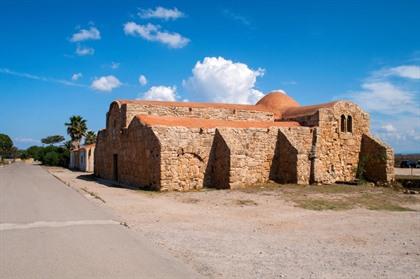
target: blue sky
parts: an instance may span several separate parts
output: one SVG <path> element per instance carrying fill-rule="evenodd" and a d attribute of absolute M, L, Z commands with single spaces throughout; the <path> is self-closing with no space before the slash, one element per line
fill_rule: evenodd
<path fill-rule="evenodd" d="M 236 1 L 7 1 L 0 1 L 0 105 L 0 132 L 9 134 L 17 146 L 22 148 L 39 143 L 40 138 L 54 134 L 65 134 L 64 122 L 72 115 L 79 114 L 87 119 L 89 128 L 96 131 L 105 126 L 105 115 L 111 101 L 120 98 L 130 99 L 143 98 L 167 100 L 216 101 L 251 103 L 271 90 L 283 90 L 303 105 L 326 102 L 340 98 L 353 100 L 371 113 L 372 131 L 394 147 L 397 152 L 420 152 L 420 1 Z"/>

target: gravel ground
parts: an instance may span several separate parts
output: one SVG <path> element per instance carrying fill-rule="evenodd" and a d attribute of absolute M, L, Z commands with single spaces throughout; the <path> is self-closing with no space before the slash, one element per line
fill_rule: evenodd
<path fill-rule="evenodd" d="M 373 211 L 361 208 L 339 211 L 313 211 L 295 207 L 278 192 L 267 189 L 253 192 L 218 190 L 182 193 L 157 193 L 118 188 L 102 182 L 94 181 L 84 173 L 58 168 L 48 168 L 51 173 L 99 205 L 109 207 L 134 230 L 148 237 L 151 241 L 160 246 L 191 266 L 200 273 L 210 278 L 420 278 L 420 211 L 395 212 L 391 211 Z M 420 202 L 410 206 L 415 209 L 420 209 Z"/>

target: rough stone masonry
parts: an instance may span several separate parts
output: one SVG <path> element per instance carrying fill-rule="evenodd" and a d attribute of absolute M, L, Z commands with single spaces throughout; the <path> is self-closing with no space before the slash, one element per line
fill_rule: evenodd
<path fill-rule="evenodd" d="M 369 129 L 369 115 L 353 102 L 340 101 L 310 106 L 301 106 L 288 96 L 278 91 L 265 95 L 256 105 L 149 101 L 141 100 L 117 100 L 111 103 L 106 119 L 106 129 L 99 131 L 95 153 L 95 174 L 100 177 L 117 181 L 124 184 L 161 191 L 184 191 L 206 187 L 221 188 L 238 188 L 257 183 L 263 183 L 270 180 L 280 183 L 294 183 L 298 184 L 348 182 L 353 181 L 359 176 L 376 183 L 388 183 L 394 180 L 393 162 L 394 158 L 392 149 L 371 135 Z"/>

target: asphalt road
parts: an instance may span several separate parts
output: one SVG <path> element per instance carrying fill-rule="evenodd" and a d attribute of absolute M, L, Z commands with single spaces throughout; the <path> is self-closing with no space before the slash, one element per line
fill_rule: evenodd
<path fill-rule="evenodd" d="M 0 167 L 0 278 L 135 278 L 199 278 L 189 267 L 155 247 L 146 239 L 120 224 L 113 214 L 92 203 L 74 190 L 60 182 L 39 166 L 28 165 L 23 163 L 17 163 L 4 167 Z"/>

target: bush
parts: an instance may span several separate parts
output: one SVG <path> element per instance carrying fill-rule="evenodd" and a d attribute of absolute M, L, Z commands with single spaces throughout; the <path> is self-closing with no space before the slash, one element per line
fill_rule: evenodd
<path fill-rule="evenodd" d="M 41 162 L 43 164 L 53 166 L 60 166 L 67 167 L 69 162 L 70 155 L 68 149 L 51 145 L 46 147 L 34 146 L 31 147 L 26 150 L 26 152 L 30 158 L 31 157 L 36 160 Z"/>
<path fill-rule="evenodd" d="M 58 166 L 60 161 L 60 157 L 59 153 L 58 153 L 54 151 L 49 151 L 51 152 L 46 153 L 43 159 L 42 163 L 46 165 L 53 166 Z"/>

